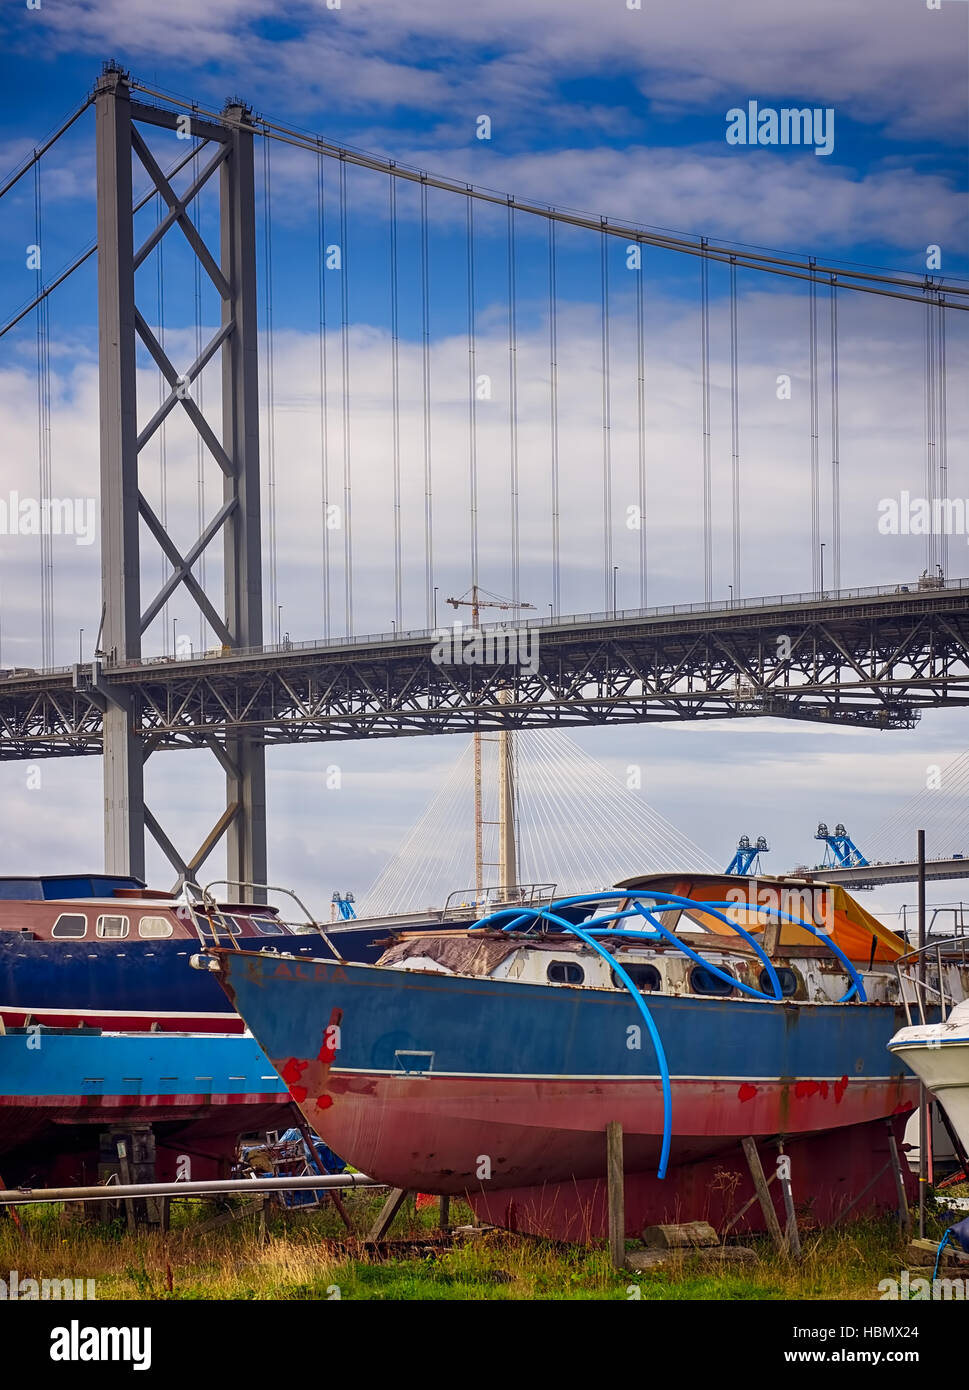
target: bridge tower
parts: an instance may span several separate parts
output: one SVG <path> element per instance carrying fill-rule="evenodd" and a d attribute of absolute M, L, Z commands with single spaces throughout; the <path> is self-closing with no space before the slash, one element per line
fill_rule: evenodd
<path fill-rule="evenodd" d="M 120 663 L 140 659 L 142 636 L 177 587 L 183 584 L 221 643 L 230 649 L 262 645 L 262 630 L 254 164 L 250 111 L 240 103 L 228 103 L 219 122 L 181 115 L 134 99 L 126 72 L 107 63 L 96 87 L 97 199 L 103 620 L 98 653 L 92 668 L 93 693 L 103 709 L 105 871 L 144 877 L 146 826 L 176 871 L 179 882 L 193 878 L 218 841 L 225 835 L 229 883 L 266 883 L 265 750 L 260 740 L 231 730 L 208 744 L 226 774 L 226 806 L 199 848 L 185 859 L 144 802 L 144 764 L 152 748 L 135 731 L 138 694 L 121 679 Z M 135 272 L 161 239 L 175 232 L 185 237 L 222 301 L 221 325 L 195 362 L 178 371 L 135 304 Z M 223 473 L 223 503 L 191 547 L 182 554 L 139 488 L 139 456 L 169 413 L 183 409 Z M 184 193 L 177 194 L 140 133 L 140 126 L 162 127 L 198 144 L 199 171 Z M 167 213 L 141 246 L 135 247 L 132 158 L 136 157 L 167 207 Z M 170 388 L 163 404 L 139 427 L 136 392 L 136 344 L 140 339 Z M 191 384 L 213 358 L 222 368 L 222 427 L 219 439 L 192 399 Z M 208 181 L 218 174 L 220 245 L 215 255 L 196 229 L 188 210 Z M 146 604 L 141 598 L 140 522 L 172 565 L 168 578 Z M 193 574 L 193 566 L 217 535 L 223 542 L 224 600 L 220 613 Z"/>

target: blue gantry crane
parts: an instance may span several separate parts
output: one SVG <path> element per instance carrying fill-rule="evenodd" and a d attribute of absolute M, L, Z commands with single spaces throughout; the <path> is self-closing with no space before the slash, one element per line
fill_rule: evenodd
<path fill-rule="evenodd" d="M 844 825 L 840 823 L 836 825 L 833 833 L 829 832 L 827 823 L 820 822 L 815 838 L 825 843 L 826 848 L 822 867 L 837 868 L 850 868 L 867 866 L 869 862 L 854 843 L 848 834 Z"/>
<path fill-rule="evenodd" d="M 338 908 L 341 919 L 346 920 L 352 920 L 356 918 L 356 913 L 354 905 L 355 900 L 353 894 L 348 892 L 344 895 L 340 895 L 339 891 L 335 891 L 332 896 L 331 902 Z"/>
<path fill-rule="evenodd" d="M 726 871 L 730 875 L 752 876 L 761 872 L 760 855 L 769 851 L 769 846 L 765 837 L 760 835 L 752 847 L 749 836 L 741 835 L 737 849 Z"/>

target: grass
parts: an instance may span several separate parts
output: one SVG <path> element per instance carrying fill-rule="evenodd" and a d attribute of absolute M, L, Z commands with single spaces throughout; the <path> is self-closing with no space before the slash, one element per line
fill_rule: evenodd
<path fill-rule="evenodd" d="M 905 1243 L 893 1221 L 873 1222 L 803 1236 L 803 1259 L 796 1264 L 778 1256 L 765 1239 L 749 1239 L 758 1256 L 757 1264 L 711 1270 L 686 1253 L 668 1268 L 635 1274 L 613 1270 L 604 1246 L 566 1246 L 494 1230 L 457 1238 L 451 1248 L 434 1248 L 437 1204 L 418 1211 L 409 1200 L 391 1228 L 391 1240 L 420 1240 L 423 1248 L 376 1252 L 350 1248 L 333 1207 L 297 1215 L 272 1210 L 263 1240 L 255 1216 L 203 1233 L 198 1227 L 221 1209 L 211 1202 L 185 1201 L 173 1206 L 172 1228 L 167 1234 L 143 1229 L 130 1236 L 122 1221 L 98 1225 L 71 1210 L 53 1206 L 20 1208 L 22 1235 L 10 1220 L 0 1215 L 0 1277 L 15 1268 L 20 1278 L 95 1278 L 99 1299 L 164 1300 L 322 1300 L 326 1299 L 484 1301 L 549 1300 L 678 1300 L 877 1299 L 879 1279 L 896 1276 L 905 1263 Z M 365 1230 L 382 1202 L 382 1194 L 351 1190 L 343 1198 L 356 1230 Z M 470 1210 L 452 1201 L 452 1223 L 470 1223 Z"/>

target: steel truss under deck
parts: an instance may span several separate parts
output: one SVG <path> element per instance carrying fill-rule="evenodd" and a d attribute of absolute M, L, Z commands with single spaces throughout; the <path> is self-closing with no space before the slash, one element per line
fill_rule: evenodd
<path fill-rule="evenodd" d="M 778 603 L 774 607 L 683 616 L 557 621 L 534 625 L 540 639 L 535 673 L 516 665 L 439 665 L 433 658 L 434 640 L 427 634 L 229 653 L 215 657 L 110 666 L 88 665 L 8 680 L 0 690 L 0 760 L 101 753 L 105 722 L 99 691 L 109 682 L 129 710 L 131 737 L 145 750 L 209 747 L 220 758 L 243 738 L 264 745 L 473 731 L 772 716 L 889 729 L 913 727 L 922 709 L 969 705 L 969 581 L 957 588 L 929 593 Z"/>

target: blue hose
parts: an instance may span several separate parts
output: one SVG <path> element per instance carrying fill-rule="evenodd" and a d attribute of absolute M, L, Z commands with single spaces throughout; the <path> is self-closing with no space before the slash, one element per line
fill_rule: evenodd
<path fill-rule="evenodd" d="M 645 1022 L 652 1041 L 660 1075 L 664 1106 L 664 1116 L 661 1152 L 657 1175 L 660 1180 L 666 1177 L 671 1143 L 672 1119 L 672 1096 L 668 1063 L 658 1030 L 640 992 L 613 954 L 586 931 L 550 913 L 547 920 L 555 920 L 566 930 L 576 935 L 610 963 L 617 976 L 623 983 L 633 998 Z"/>
<path fill-rule="evenodd" d="M 935 1263 L 932 1277 L 933 1281 L 936 1279 L 937 1273 L 943 1250 L 946 1245 L 949 1241 L 951 1231 L 947 1229 L 938 1246 Z"/>
<path fill-rule="evenodd" d="M 638 1008 L 650 1034 L 660 1074 L 664 1104 L 664 1122 L 658 1178 L 665 1178 L 669 1160 L 672 1126 L 672 1096 L 668 1064 L 659 1032 L 640 992 L 612 952 L 596 940 L 596 935 L 620 935 L 642 940 L 661 938 L 683 952 L 686 956 L 724 982 L 752 997 L 780 1003 L 784 996 L 772 961 L 753 936 L 717 909 L 736 907 L 736 902 L 707 902 L 659 891 L 635 893 L 625 890 L 612 890 L 605 893 L 578 895 L 560 900 L 551 905 L 517 912 L 506 907 L 477 921 L 471 931 L 493 926 L 512 933 L 521 924 L 544 920 L 577 937 L 607 960 Z M 727 925 L 750 944 L 764 966 L 774 991 L 772 995 L 748 985 L 705 960 L 652 915 L 673 906 L 702 911 Z M 813 925 L 765 904 L 748 904 L 748 910 L 758 912 L 776 911 L 778 919 L 794 923 L 825 942 L 846 968 L 852 984 L 839 1002 L 846 1002 L 856 993 L 861 1002 L 867 1002 L 863 981 L 839 946 Z M 621 912 L 591 918 L 582 929 L 559 915 L 555 910 L 590 902 L 627 901 L 633 899 L 633 907 Z M 650 930 L 618 928 L 613 924 L 637 915 L 648 924 Z M 639 898 L 652 900 L 652 909 L 646 908 Z M 948 1234 L 939 1246 L 936 1268 Z"/>

